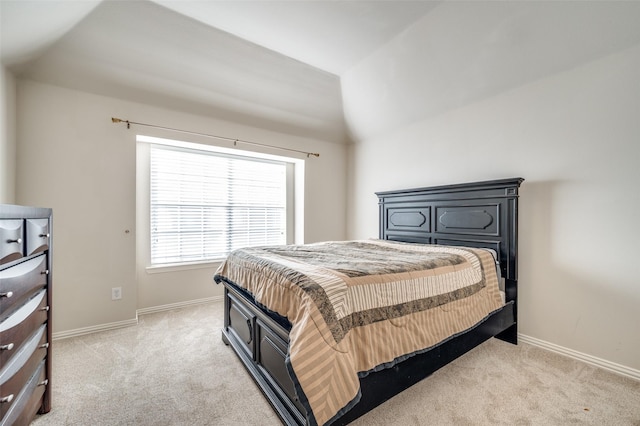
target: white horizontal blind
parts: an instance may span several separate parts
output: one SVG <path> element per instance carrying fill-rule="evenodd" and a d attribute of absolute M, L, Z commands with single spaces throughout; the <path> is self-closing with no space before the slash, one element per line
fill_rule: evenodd
<path fill-rule="evenodd" d="M 150 194 L 151 260 L 152 265 L 220 259 L 236 248 L 261 245 L 286 244 L 286 163 L 210 152 L 156 145 L 150 147 Z"/>

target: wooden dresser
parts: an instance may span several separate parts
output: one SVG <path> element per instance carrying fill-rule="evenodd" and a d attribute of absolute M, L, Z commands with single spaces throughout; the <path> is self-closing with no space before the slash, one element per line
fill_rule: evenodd
<path fill-rule="evenodd" d="M 51 241 L 52 209 L 25 207 L 0 204 L 0 426 L 19 425 L 28 425 L 37 413 L 47 413 L 51 406 L 51 389 L 50 385 L 51 369 L 51 320 L 52 246 Z"/>

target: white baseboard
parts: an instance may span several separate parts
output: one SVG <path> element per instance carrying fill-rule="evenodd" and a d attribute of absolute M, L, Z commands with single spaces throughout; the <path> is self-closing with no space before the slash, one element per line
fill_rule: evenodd
<path fill-rule="evenodd" d="M 141 315 L 165 311 L 203 304 L 216 302 L 224 300 L 223 296 L 215 296 L 206 298 L 158 306 L 139 309 L 136 312 L 136 318 L 122 321 L 81 328 L 65 331 L 52 333 L 52 340 L 59 340 L 98 332 L 112 330 L 130 326 L 134 326 L 138 324 L 138 316 Z"/>
<path fill-rule="evenodd" d="M 624 376 L 640 381 L 640 370 L 635 369 L 586 354 L 545 341 L 519 333 L 518 338 L 518 342 L 526 343 L 562 355 L 572 358 L 577 360 L 606 370 Z"/>
<path fill-rule="evenodd" d="M 93 333 L 110 330 L 133 326 L 138 324 L 138 320 L 137 317 L 133 319 L 116 322 L 109 323 L 93 326 L 58 332 L 54 332 L 52 335 L 52 340 L 59 340 Z"/>
<path fill-rule="evenodd" d="M 159 312 L 182 308 L 192 306 L 216 302 L 225 300 L 221 294 L 220 296 L 216 296 L 205 298 L 188 301 L 156 306 L 152 307 L 138 309 L 136 314 L 141 315 Z"/>

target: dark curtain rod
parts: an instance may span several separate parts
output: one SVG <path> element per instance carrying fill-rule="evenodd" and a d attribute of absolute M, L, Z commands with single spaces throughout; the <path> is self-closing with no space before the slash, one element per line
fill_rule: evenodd
<path fill-rule="evenodd" d="M 128 130 L 131 125 L 135 125 L 149 127 L 181 133 L 200 136 L 233 142 L 235 147 L 239 143 L 271 148 L 279 150 L 294 152 L 304 154 L 308 157 L 314 156 L 315 157 L 319 157 L 320 153 L 315 153 L 281 147 L 249 141 L 202 133 L 178 129 L 156 125 L 136 122 L 113 117 L 111 119 L 113 123 L 126 123 Z"/>

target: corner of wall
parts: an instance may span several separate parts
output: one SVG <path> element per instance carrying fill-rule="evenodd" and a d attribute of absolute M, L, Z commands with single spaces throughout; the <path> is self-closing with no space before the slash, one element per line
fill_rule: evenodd
<path fill-rule="evenodd" d="M 15 203 L 15 179 L 16 147 L 17 143 L 16 132 L 16 80 L 13 74 L 2 64 L 0 67 L 0 203 L 6 203 L 10 204 Z"/>

